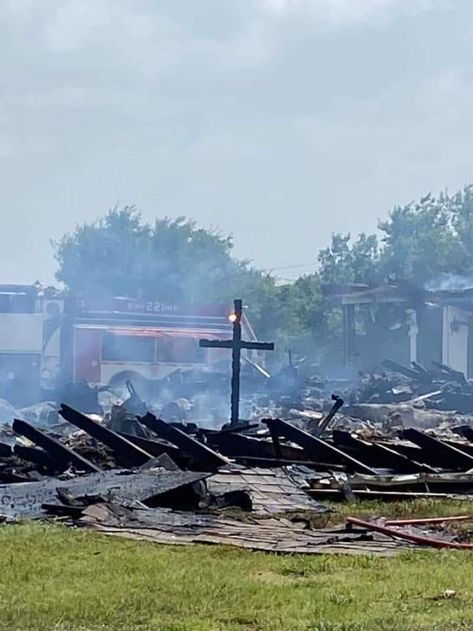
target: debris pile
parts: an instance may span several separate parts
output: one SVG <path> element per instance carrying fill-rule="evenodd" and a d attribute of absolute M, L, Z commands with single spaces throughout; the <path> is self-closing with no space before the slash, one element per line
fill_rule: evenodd
<path fill-rule="evenodd" d="M 442 411 L 455 411 L 461 414 L 473 413 L 473 383 L 467 380 L 464 374 L 439 362 L 434 362 L 429 370 L 417 362 L 412 362 L 411 366 L 407 367 L 390 360 L 384 360 L 383 365 L 387 372 L 362 375 L 360 384 L 352 393 L 352 401 L 360 403 L 396 404 L 409 402 L 414 405 Z"/>
<path fill-rule="evenodd" d="M 0 436 L 0 514 L 5 522 L 21 519 L 53 517 L 75 525 L 117 535 L 167 543 L 223 543 L 261 550 L 309 553 L 329 552 L 391 554 L 403 549 L 424 545 L 437 538 L 430 534 L 408 537 L 394 524 L 351 520 L 344 526 L 327 527 L 329 511 L 321 502 L 331 499 L 350 501 L 365 497 L 387 500 L 426 497 L 470 497 L 473 492 L 473 426 L 464 417 L 439 424 L 435 430 L 367 423 L 353 431 L 352 418 L 340 413 L 344 401 L 334 395 L 330 411 L 324 415 L 304 410 L 290 420 L 272 417 L 250 422 L 231 423 L 218 430 L 180 422 L 166 422 L 149 412 L 134 392 L 131 409 L 129 400 L 104 416 L 87 415 L 63 403 L 59 410 L 60 422 L 46 427 L 18 418 Z M 450 535 L 445 540 L 457 548 L 455 537 Z"/>

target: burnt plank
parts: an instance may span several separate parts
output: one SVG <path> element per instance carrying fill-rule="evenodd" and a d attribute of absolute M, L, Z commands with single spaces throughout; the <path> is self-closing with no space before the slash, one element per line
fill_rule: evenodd
<path fill-rule="evenodd" d="M 220 467 L 228 464 L 228 459 L 214 451 L 205 445 L 178 429 L 157 418 L 149 412 L 139 420 L 152 431 L 160 437 L 172 443 L 185 452 L 191 455 L 196 465 L 207 471 L 215 471 Z"/>
<path fill-rule="evenodd" d="M 179 455 L 179 449 L 175 447 L 175 446 L 164 441 L 137 436 L 123 432 L 119 432 L 119 435 L 128 440 L 135 445 L 139 447 L 154 457 L 158 457 L 164 453 L 167 453 L 174 458 Z"/>
<path fill-rule="evenodd" d="M 303 448 L 309 456 L 309 460 L 316 460 L 320 459 L 324 462 L 334 461 L 339 464 L 344 464 L 351 470 L 362 472 L 369 475 L 375 475 L 376 471 L 370 467 L 323 440 L 308 433 L 280 419 L 265 419 L 264 421 L 272 431 L 297 444 Z"/>
<path fill-rule="evenodd" d="M 11 457 L 12 453 L 12 447 L 9 445 L 4 443 L 0 443 L 0 458 L 7 458 Z"/>
<path fill-rule="evenodd" d="M 452 446 L 447 444 L 439 439 L 428 435 L 421 431 L 410 427 L 402 432 L 402 436 L 416 444 L 425 451 L 429 452 L 436 461 L 442 466 L 456 470 L 469 470 L 473 468 L 473 456 L 470 455 Z"/>
<path fill-rule="evenodd" d="M 349 449 L 353 449 L 355 454 L 370 466 L 390 468 L 397 472 L 404 473 L 427 472 L 434 473 L 435 469 L 423 463 L 418 462 L 409 458 L 382 444 L 363 440 L 353 435 L 349 432 L 338 430 L 333 430 L 333 438 L 336 444 Z"/>
<path fill-rule="evenodd" d="M 290 460 L 274 458 L 268 458 L 248 456 L 235 456 L 233 459 L 235 463 L 245 465 L 250 467 L 273 468 L 292 466 L 302 466 L 320 471 L 346 471 L 346 467 L 339 464 L 331 464 L 311 461 L 297 460 Z"/>
<path fill-rule="evenodd" d="M 100 469 L 90 461 L 75 452 L 61 443 L 56 439 L 49 436 L 37 428 L 24 421 L 18 419 L 14 419 L 12 427 L 17 434 L 24 436 L 43 449 L 48 453 L 53 462 L 58 464 L 60 469 L 62 465 L 66 467 L 70 464 L 82 471 L 89 472 L 98 472 Z"/>
<path fill-rule="evenodd" d="M 332 407 L 326 416 L 309 432 L 316 437 L 320 437 L 327 429 L 336 414 L 339 410 L 344 404 L 344 400 L 340 397 L 335 394 L 331 396 L 334 402 Z"/>
<path fill-rule="evenodd" d="M 275 453 L 273 442 L 260 438 L 238 434 L 233 434 L 222 432 L 208 435 L 208 440 L 211 446 L 215 448 L 220 453 L 231 458 L 243 456 L 247 456 L 261 458 L 277 458 L 287 460 L 305 460 L 306 458 L 303 450 L 298 447 L 279 444 L 280 449 L 279 453 Z"/>
<path fill-rule="evenodd" d="M 114 452 L 116 459 L 121 466 L 130 467 L 141 466 L 154 456 L 113 431 L 67 405 L 63 404 L 59 412 L 63 418 L 107 446 Z"/>
<path fill-rule="evenodd" d="M 13 450 L 14 454 L 21 459 L 46 469 L 49 471 L 57 471 L 58 469 L 57 464 L 51 458 L 46 451 L 37 447 L 32 447 L 15 444 Z M 60 470 L 63 467 L 59 467 Z"/>

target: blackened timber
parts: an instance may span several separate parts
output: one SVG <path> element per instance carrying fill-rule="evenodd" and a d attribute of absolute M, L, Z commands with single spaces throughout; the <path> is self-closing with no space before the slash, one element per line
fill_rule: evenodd
<path fill-rule="evenodd" d="M 315 436 L 320 437 L 328 427 L 335 415 L 344 404 L 344 400 L 339 396 L 334 394 L 332 397 L 333 403 L 332 407 L 328 413 L 310 433 Z"/>
<path fill-rule="evenodd" d="M 228 460 L 208 447 L 182 431 L 157 418 L 152 413 L 148 413 L 139 420 L 158 436 L 172 443 L 185 452 L 191 455 L 196 465 L 200 467 L 205 471 L 215 471 L 220 467 L 228 464 Z"/>
<path fill-rule="evenodd" d="M 275 458 L 294 461 L 306 459 L 304 452 L 301 448 L 297 447 L 279 444 L 280 449 L 279 454 L 275 453 L 273 442 L 263 439 L 241 434 L 230 434 L 223 432 L 210 435 L 208 437 L 209 444 L 220 453 L 231 458 L 243 456 L 267 458 L 268 459 Z"/>
<path fill-rule="evenodd" d="M 382 361 L 383 366 L 389 370 L 396 373 L 400 374 L 410 379 L 416 380 L 423 383 L 433 383 L 430 375 L 424 373 L 414 369 L 406 367 L 391 360 L 386 360 Z"/>
<path fill-rule="evenodd" d="M 415 443 L 425 451 L 431 452 L 433 458 L 438 458 L 439 465 L 453 469 L 460 470 L 469 470 L 473 468 L 473 457 L 462 451 L 438 439 L 428 435 L 414 428 L 410 428 L 403 431 L 402 436 Z"/>
<path fill-rule="evenodd" d="M 52 472 L 62 468 L 60 465 L 58 468 L 58 463 L 53 461 L 46 451 L 37 447 L 32 447 L 15 444 L 13 448 L 13 451 L 16 456 L 21 459 L 34 464 Z"/>
<path fill-rule="evenodd" d="M 101 470 L 88 460 L 67 447 L 56 439 L 49 436 L 37 428 L 24 421 L 18 419 L 14 419 L 12 427 L 17 434 L 24 436 L 43 449 L 48 453 L 52 460 L 58 462 L 59 465 L 72 465 L 79 470 L 90 473 L 99 471 Z"/>
<path fill-rule="evenodd" d="M 121 466 L 130 467 L 140 466 L 152 458 L 153 456 L 146 451 L 120 435 L 67 405 L 63 404 L 59 412 L 63 418 L 110 448 L 114 453 L 116 459 Z"/>
<path fill-rule="evenodd" d="M 168 453 L 172 458 L 179 456 L 179 449 L 169 443 L 133 435 L 122 432 L 119 432 L 119 435 L 128 440 L 135 445 L 139 447 L 154 457 L 158 457 L 164 453 Z"/>
<path fill-rule="evenodd" d="M 435 469 L 424 463 L 420 463 L 407 457 L 384 445 L 369 441 L 363 440 L 346 431 L 334 430 L 332 435 L 335 443 L 339 446 L 353 450 L 354 454 L 359 457 L 370 466 L 377 467 L 390 468 L 401 473 L 410 473 L 419 472 L 434 473 Z"/>
<path fill-rule="evenodd" d="M 246 456 L 237 456 L 233 458 L 236 463 L 250 467 L 271 468 L 275 468 L 289 466 L 302 466 L 319 471 L 337 471 L 344 472 L 346 471 L 346 467 L 342 465 L 300 460 L 291 460 L 274 458 L 270 458 Z"/>
<path fill-rule="evenodd" d="M 264 421 L 271 430 L 302 447 L 310 457 L 310 460 L 316 460 L 320 459 L 324 462 L 329 462 L 333 460 L 336 464 L 344 464 L 351 470 L 362 472 L 369 475 L 376 475 L 376 471 L 332 445 L 323 440 L 308 433 L 280 419 L 265 419 Z"/>
<path fill-rule="evenodd" d="M 10 445 L 4 443 L 0 443 L 0 458 L 7 458 L 11 456 L 12 454 L 12 449 Z"/>

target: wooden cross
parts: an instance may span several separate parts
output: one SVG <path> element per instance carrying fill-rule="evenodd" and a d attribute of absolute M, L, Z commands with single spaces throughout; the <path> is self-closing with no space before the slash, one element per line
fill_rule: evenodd
<path fill-rule="evenodd" d="M 203 348 L 211 348 L 232 349 L 232 370 L 231 393 L 231 424 L 236 424 L 239 420 L 240 379 L 241 349 L 273 351 L 274 347 L 274 343 L 254 342 L 242 341 L 241 323 L 242 313 L 242 299 L 234 300 L 234 313 L 230 315 L 230 319 L 233 323 L 233 335 L 231 340 L 214 340 L 200 339 L 199 346 Z"/>

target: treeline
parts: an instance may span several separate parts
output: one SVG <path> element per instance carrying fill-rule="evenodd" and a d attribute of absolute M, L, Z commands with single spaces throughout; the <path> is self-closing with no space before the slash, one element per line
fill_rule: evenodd
<path fill-rule="evenodd" d="M 473 184 L 454 194 L 427 195 L 416 202 L 394 208 L 379 226 L 377 234 L 360 234 L 354 238 L 349 234 L 333 234 L 329 246 L 314 255 L 318 270 L 313 274 L 301 276 L 293 283 L 280 285 L 275 277 L 233 256 L 233 239 L 214 230 L 208 230 L 183 217 L 158 219 L 152 224 L 145 222 L 134 207 L 115 208 L 93 223 L 82 224 L 53 244 L 58 265 L 57 279 L 74 293 L 105 294 L 171 301 L 200 303 L 229 302 L 235 297 L 244 297 L 251 319 L 260 337 L 278 340 L 280 350 L 302 339 L 322 350 L 340 338 L 341 326 L 340 314 L 329 299 L 324 297 L 323 287 L 330 284 L 376 284 L 390 280 L 424 286 L 450 275 L 473 275 Z"/>

